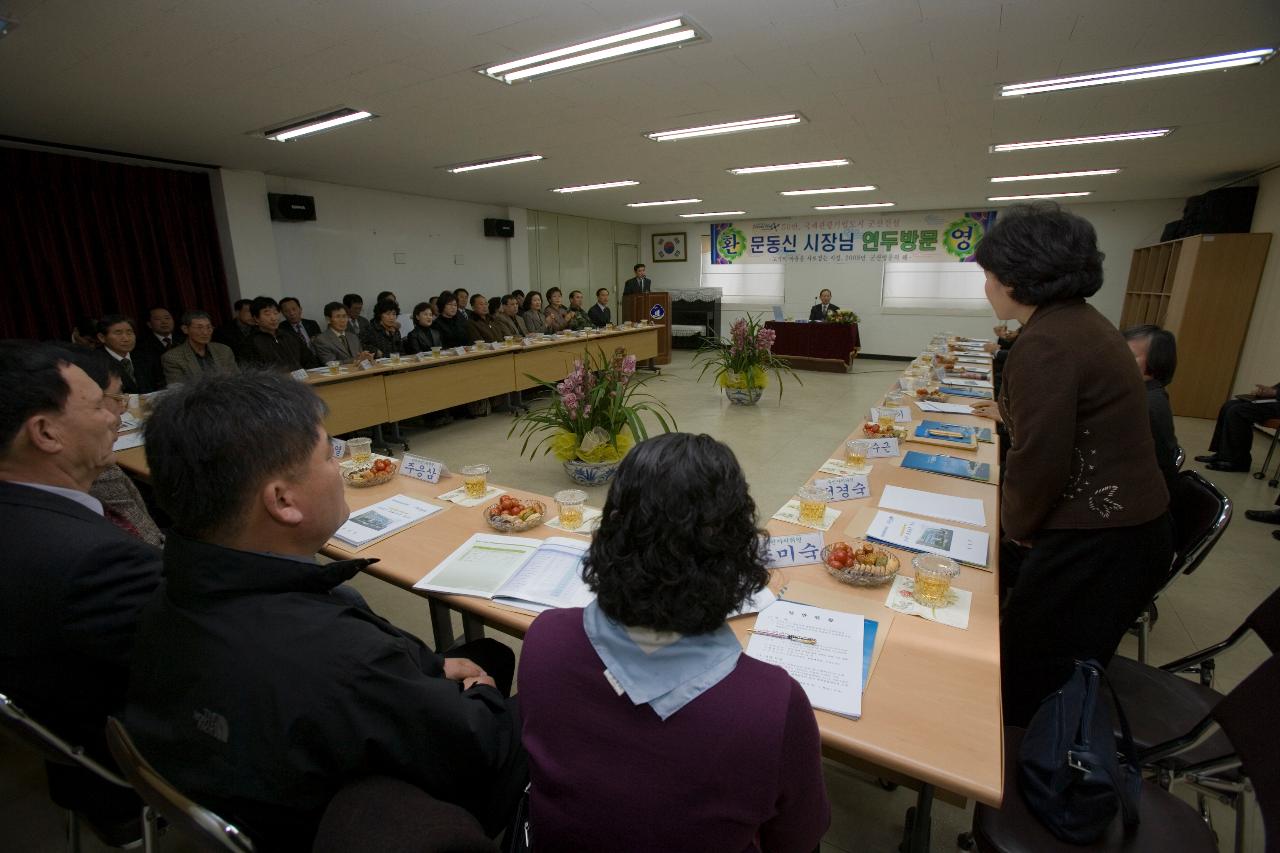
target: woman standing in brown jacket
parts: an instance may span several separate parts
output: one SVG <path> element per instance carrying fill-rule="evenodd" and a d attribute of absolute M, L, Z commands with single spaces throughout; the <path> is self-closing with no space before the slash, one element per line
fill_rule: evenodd
<path fill-rule="evenodd" d="M 1017 345 L 1009 353 L 997 404 L 1010 441 L 1001 486 L 1002 588 L 1008 589 L 1001 620 L 1002 683 L 1006 724 L 1025 726 L 1040 701 L 1067 681 L 1075 660 L 1094 658 L 1106 665 L 1126 630 L 1166 579 L 1174 551 L 1168 511 L 1169 495 L 1155 458 L 1143 386 L 1123 337 L 1105 317 L 1084 301 L 1102 286 L 1102 258 L 1090 223 L 1053 205 L 1019 206 L 1006 212 L 978 246 L 975 257 L 986 273 L 986 295 L 1000 320 L 1018 320 L 1022 326 Z"/>

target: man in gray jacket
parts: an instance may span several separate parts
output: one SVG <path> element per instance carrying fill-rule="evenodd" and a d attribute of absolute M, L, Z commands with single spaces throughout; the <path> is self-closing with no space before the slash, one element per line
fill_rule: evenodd
<path fill-rule="evenodd" d="M 313 337 L 311 341 L 312 352 L 322 362 L 338 361 L 343 363 L 360 362 L 373 359 L 373 355 L 365 350 L 356 334 L 349 328 L 350 318 L 344 305 L 340 302 L 331 302 L 325 306 L 324 311 L 328 325 L 322 333 Z"/>
<path fill-rule="evenodd" d="M 161 360 L 166 384 L 170 385 L 189 381 L 210 371 L 239 372 L 233 350 L 228 346 L 212 341 L 214 330 L 211 318 L 206 312 L 194 310 L 185 312 L 181 320 L 181 329 L 186 338 L 184 342 L 176 345 L 162 355 Z"/>

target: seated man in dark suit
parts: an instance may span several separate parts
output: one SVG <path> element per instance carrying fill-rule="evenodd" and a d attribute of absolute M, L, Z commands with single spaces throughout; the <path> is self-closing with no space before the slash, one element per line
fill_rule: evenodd
<path fill-rule="evenodd" d="M 809 318 L 810 322 L 819 322 L 827 320 L 831 314 L 840 310 L 839 307 L 831 302 L 832 295 L 830 290 L 825 288 L 820 291 L 819 298 L 820 302 L 812 307 Z"/>
<path fill-rule="evenodd" d="M 274 299 L 261 295 L 252 301 L 251 310 L 258 327 L 249 340 L 246 352 L 247 361 L 254 366 L 291 373 L 298 370 L 320 366 L 320 362 L 308 347 L 303 346 L 300 338 L 292 333 L 279 329 L 282 319 L 278 305 Z"/>
<path fill-rule="evenodd" d="M 646 275 L 646 265 L 638 263 L 633 266 L 633 278 L 626 280 L 624 283 L 623 296 L 628 295 L 651 292 L 652 282 Z"/>
<path fill-rule="evenodd" d="M 1212 438 L 1209 447 L 1211 454 L 1194 457 L 1196 461 L 1204 463 L 1210 470 L 1230 472 L 1244 472 L 1250 470 L 1252 462 L 1253 425 L 1275 418 L 1280 418 L 1280 402 L 1277 398 L 1280 391 L 1280 383 L 1271 386 L 1257 385 L 1248 399 L 1234 398 L 1226 401 L 1220 409 Z"/>
<path fill-rule="evenodd" d="M 125 394 L 143 394 L 157 391 L 163 384 L 152 371 L 154 367 L 150 359 L 136 356 L 137 340 L 136 330 L 131 320 L 123 315 L 113 314 L 105 316 L 98 321 L 98 338 L 102 346 L 95 354 L 98 358 L 107 359 L 116 364 L 123 378 L 123 389 Z"/>
<path fill-rule="evenodd" d="M 209 315 L 202 311 L 188 311 L 183 316 L 181 326 L 186 340 L 165 353 L 161 358 L 166 384 L 175 384 L 190 380 L 208 371 L 217 370 L 231 372 L 239 372 L 233 351 L 228 347 L 213 341 L 213 325 Z"/>
<path fill-rule="evenodd" d="M 230 348 L 235 355 L 238 362 L 245 363 L 245 352 L 248 342 L 256 327 L 251 311 L 252 300 L 246 299 L 237 299 L 233 306 L 233 318 L 216 329 L 212 340 Z"/>
<path fill-rule="evenodd" d="M 137 361 L 147 360 L 147 372 L 156 379 L 157 388 L 163 388 L 166 383 L 162 366 L 163 355 L 183 343 L 186 336 L 175 329 L 174 318 L 166 307 L 153 307 L 148 312 L 144 330 L 138 334 L 137 344 L 134 355 Z"/>
<path fill-rule="evenodd" d="M 91 757 L 112 767 L 103 735 L 106 715 L 121 713 L 139 612 L 160 582 L 161 552 L 122 529 L 118 518 L 104 517 L 103 504 L 87 493 L 96 476 L 111 464 L 120 408 L 105 400 L 102 389 L 62 351 L 52 346 L 5 340 L 0 343 L 0 382 L 7 391 L 0 397 L 0 514 L 9 533 L 0 579 L 0 692 L 71 743 L 84 747 Z M 87 815 L 98 825 L 136 823 L 141 807 L 135 797 L 80 770 L 49 764 L 50 793 L 59 804 Z"/>
<path fill-rule="evenodd" d="M 588 311 L 588 317 L 593 325 L 598 328 L 602 328 L 612 322 L 610 308 L 608 307 L 609 297 L 609 291 L 605 288 L 599 288 L 596 293 L 597 301 Z"/>
<path fill-rule="evenodd" d="M 147 457 L 159 503 L 174 521 L 165 546 L 165 580 L 141 619 L 125 723 L 142 753 L 179 790 L 241 825 L 260 850 L 308 852 L 323 809 L 342 784 L 366 775 L 395 776 L 474 813 L 491 835 L 503 829 L 524 785 L 525 767 L 514 706 L 507 700 L 515 656 L 495 639 L 472 641 L 440 657 L 411 635 L 331 591 L 373 561 L 358 558 L 317 565 L 313 555 L 349 516 L 342 482 L 322 423 L 325 405 L 308 386 L 280 375 L 214 374 L 176 390 L 159 401 L 147 427 Z"/>
<path fill-rule="evenodd" d="M 312 339 L 321 333 L 321 329 L 316 321 L 304 318 L 300 301 L 295 297 L 290 296 L 280 299 L 279 308 L 283 316 L 282 326 L 296 335 L 301 339 L 305 347 L 309 347 Z"/>

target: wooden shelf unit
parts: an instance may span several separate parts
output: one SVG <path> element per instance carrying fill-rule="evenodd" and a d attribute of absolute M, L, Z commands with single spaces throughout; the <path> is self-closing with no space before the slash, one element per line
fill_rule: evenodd
<path fill-rule="evenodd" d="M 1265 233 L 1199 235 L 1140 248 L 1134 251 L 1121 316 L 1120 329 L 1148 323 L 1162 326 L 1177 336 L 1178 370 L 1168 390 L 1174 415 L 1215 418 L 1221 403 L 1228 399 L 1272 235 Z"/>

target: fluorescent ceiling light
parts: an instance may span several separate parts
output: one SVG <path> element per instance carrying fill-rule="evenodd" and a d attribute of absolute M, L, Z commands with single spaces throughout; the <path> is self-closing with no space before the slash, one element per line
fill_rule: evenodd
<path fill-rule="evenodd" d="M 725 134 L 784 126 L 801 123 L 807 120 L 798 113 L 785 114 L 689 128 L 653 132 L 646 134 L 649 139 L 660 142 Z"/>
<path fill-rule="evenodd" d="M 1146 130 L 1070 138 L 1065 138 L 1025 142 L 996 144 L 989 147 L 991 153 L 1088 144 L 1156 138 L 1165 136 L 1172 132 L 1172 127 Z"/>
<path fill-rule="evenodd" d="M 865 185 L 863 186 L 853 186 L 821 188 L 797 190 L 781 191 L 779 195 L 786 196 L 797 196 L 872 191 L 878 188 L 874 185 Z"/>
<path fill-rule="evenodd" d="M 1010 201 L 1023 200 L 1046 199 L 1070 197 L 1078 197 L 1090 195 L 1092 191 L 1077 191 L 1074 192 L 1049 193 L 988 197 L 988 201 Z"/>
<path fill-rule="evenodd" d="M 1262 48 L 1253 50 L 1112 70 L 1001 86 L 1001 97 L 1014 97 L 1032 94 L 1157 78 L 1259 64 L 1271 58 L 1276 52 L 1276 48 Z"/>
<path fill-rule="evenodd" d="M 1040 180 L 1109 175 L 1118 173 L 1121 169 L 1115 168 L 1103 169 L 1076 171 L 1036 174 L 1015 176 L 993 177 L 989 182 L 996 183 Z"/>
<path fill-rule="evenodd" d="M 445 168 L 450 173 L 456 174 L 508 165 L 542 160 L 545 156 L 538 154 L 524 154 L 496 159 L 480 161 Z"/>
<path fill-rule="evenodd" d="M 655 24 L 541 53 L 533 56 L 478 69 L 481 74 L 509 84 L 569 69 L 595 64 L 639 53 L 657 50 L 694 41 L 703 41 L 706 37 L 681 17 Z"/>
<path fill-rule="evenodd" d="M 741 175 L 815 168 L 845 166 L 851 162 L 847 159 L 834 159 L 828 160 L 802 162 L 785 164 L 767 165 L 735 168 L 727 170 L 732 174 Z"/>
<path fill-rule="evenodd" d="M 877 208 L 892 207 L 896 203 L 888 202 L 880 202 L 878 203 L 844 204 L 816 206 L 812 209 L 819 210 L 838 210 L 868 208 Z"/>
<path fill-rule="evenodd" d="M 593 184 L 556 188 L 551 191 L 558 193 L 572 193 L 584 191 L 596 190 L 638 185 L 640 182 L 633 180 L 620 180 L 622 181 L 605 182 Z"/>
<path fill-rule="evenodd" d="M 746 211 L 737 210 L 735 211 L 725 211 L 705 212 L 684 214 L 680 214 L 680 218 L 713 217 L 723 217 L 745 215 Z"/>
<path fill-rule="evenodd" d="M 636 208 L 657 206 L 678 205 L 694 203 L 699 203 L 703 200 L 699 198 L 681 199 L 629 203 L 625 206 Z"/>
<path fill-rule="evenodd" d="M 354 122 L 375 118 L 374 114 L 366 111 L 344 108 L 332 112 L 265 131 L 263 135 L 274 141 L 283 142 L 303 136 L 325 131 Z"/>

